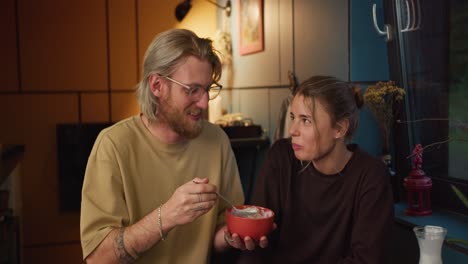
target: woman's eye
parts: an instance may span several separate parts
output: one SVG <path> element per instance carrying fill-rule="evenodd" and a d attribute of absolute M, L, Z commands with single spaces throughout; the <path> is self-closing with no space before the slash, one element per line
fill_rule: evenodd
<path fill-rule="evenodd" d="M 303 121 L 303 123 L 307 125 L 308 125 L 312 123 L 310 119 L 305 118 L 301 120 Z"/>

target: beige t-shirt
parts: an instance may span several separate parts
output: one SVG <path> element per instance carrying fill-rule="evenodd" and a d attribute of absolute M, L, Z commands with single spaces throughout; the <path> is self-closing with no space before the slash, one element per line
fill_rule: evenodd
<path fill-rule="evenodd" d="M 139 116 L 134 116 L 118 123 L 102 131 L 97 138 L 88 161 L 82 192 L 81 219 L 80 227 L 83 255 L 84 259 L 101 243 L 113 227 L 127 226 L 135 223 L 169 199 L 177 188 L 196 177 L 209 178 L 209 182 L 217 186 L 219 191 L 237 204 L 243 204 L 244 198 L 236 162 L 229 140 L 219 127 L 204 121 L 202 134 L 195 139 L 183 143 L 166 144 L 153 137 L 143 124 Z M 218 227 L 224 224 L 224 210 L 228 205 L 219 199 L 213 209 L 190 224 L 174 228 L 168 235 L 166 241 L 161 241 L 141 256 L 137 263 L 208 263 L 212 249 L 214 233 Z M 157 226 L 157 218 L 153 223 Z"/>

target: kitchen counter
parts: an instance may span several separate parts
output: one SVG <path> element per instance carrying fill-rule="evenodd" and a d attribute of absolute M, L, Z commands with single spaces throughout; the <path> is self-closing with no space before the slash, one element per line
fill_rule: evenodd
<path fill-rule="evenodd" d="M 395 216 L 395 224 L 406 230 L 407 234 L 405 238 L 397 237 L 392 243 L 397 243 L 417 245 L 417 240 L 412 230 L 416 226 L 434 225 L 443 227 L 447 229 L 447 233 L 442 250 L 442 256 L 444 263 L 468 263 L 468 247 L 462 244 L 450 242 L 450 239 L 463 239 L 468 241 L 468 217 L 463 215 L 435 208 L 433 210 L 432 215 L 426 216 L 408 216 L 404 213 L 408 205 L 403 202 L 394 204 Z M 419 249 L 417 248 L 409 252 L 416 252 L 419 257 Z M 405 241 L 408 239 L 413 241 Z M 393 252 L 397 254 L 399 252 Z"/>

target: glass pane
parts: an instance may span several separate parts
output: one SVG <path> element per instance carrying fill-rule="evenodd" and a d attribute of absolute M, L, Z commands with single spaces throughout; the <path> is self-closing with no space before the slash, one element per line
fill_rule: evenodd
<path fill-rule="evenodd" d="M 458 0 L 454 1 L 450 1 L 450 33 L 449 40 L 450 44 L 449 55 L 450 68 L 449 105 L 449 116 L 450 120 L 449 138 L 455 139 L 449 143 L 449 176 L 468 180 L 468 112 L 466 106 L 468 99 L 468 2 L 464 0 Z"/>
<path fill-rule="evenodd" d="M 434 147 L 427 147 L 424 152 L 423 166 L 426 173 L 433 177 L 448 177 L 448 158 L 449 146 L 448 142 L 437 144 L 449 139 L 449 78 L 449 16 L 448 8 L 450 3 L 446 1 L 399 0 L 397 5 L 398 25 L 398 39 L 400 43 L 400 53 L 402 64 L 403 86 L 407 92 L 406 107 L 408 123 L 404 123 L 408 128 L 410 146 L 408 156 L 416 144 L 420 144 L 424 147 L 435 143 Z"/>

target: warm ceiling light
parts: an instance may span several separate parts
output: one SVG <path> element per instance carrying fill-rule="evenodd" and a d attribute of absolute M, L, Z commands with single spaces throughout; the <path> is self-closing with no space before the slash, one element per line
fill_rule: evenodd
<path fill-rule="evenodd" d="M 175 15 L 177 19 L 179 22 L 183 20 L 183 19 L 187 14 L 191 8 L 192 7 L 191 2 L 190 0 L 184 0 L 182 3 L 178 4 L 175 10 Z"/>
<path fill-rule="evenodd" d="M 184 1 L 178 4 L 175 11 L 175 15 L 178 21 L 182 21 L 192 7 L 191 2 L 191 0 L 184 0 Z M 219 8 L 224 9 L 228 17 L 229 15 L 230 17 L 231 9 L 231 1 L 227 0 L 226 5 L 227 6 L 222 6 L 213 1 L 209 0 L 205 0 L 215 5 Z"/>

